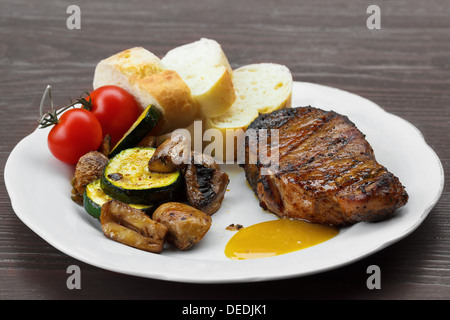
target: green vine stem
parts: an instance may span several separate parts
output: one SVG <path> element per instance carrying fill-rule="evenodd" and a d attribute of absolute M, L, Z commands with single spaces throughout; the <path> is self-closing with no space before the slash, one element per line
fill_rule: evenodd
<path fill-rule="evenodd" d="M 59 122 L 58 117 L 59 115 L 68 109 L 74 107 L 78 104 L 81 104 L 83 109 L 90 110 L 92 106 L 90 94 L 86 92 L 88 99 L 82 97 L 73 102 L 66 106 L 57 110 L 55 110 L 53 101 L 51 93 L 51 86 L 47 85 L 42 97 L 40 104 L 40 118 L 37 123 L 39 124 L 38 128 L 45 128 L 56 124 Z M 49 112 L 43 113 L 43 108 L 45 99 L 48 94 L 50 102 L 51 108 Z"/>

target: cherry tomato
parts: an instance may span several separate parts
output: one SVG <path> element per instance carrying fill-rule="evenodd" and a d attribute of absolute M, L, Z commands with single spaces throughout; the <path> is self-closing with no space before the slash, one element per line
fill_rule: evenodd
<path fill-rule="evenodd" d="M 99 87 L 90 94 L 92 106 L 90 111 L 94 114 L 101 124 L 104 136 L 108 134 L 111 136 L 111 145 L 114 146 L 122 137 L 134 123 L 143 111 L 143 108 L 138 103 L 132 94 L 118 86 L 108 85 L 107 86 Z"/>
<path fill-rule="evenodd" d="M 58 159 L 66 163 L 72 164 L 76 164 L 81 156 L 90 151 L 97 150 L 101 143 L 103 138 L 102 129 L 100 123 L 94 115 L 87 110 L 80 108 L 75 109 L 71 109 L 63 113 L 59 119 L 58 123 L 53 127 L 49 133 L 47 143 L 52 154 Z"/>

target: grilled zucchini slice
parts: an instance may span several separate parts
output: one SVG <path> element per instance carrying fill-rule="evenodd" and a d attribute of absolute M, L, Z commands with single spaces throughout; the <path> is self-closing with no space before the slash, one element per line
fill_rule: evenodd
<path fill-rule="evenodd" d="M 116 144 L 110 152 L 109 157 L 111 158 L 126 149 L 134 147 L 157 125 L 160 119 L 161 115 L 160 111 L 153 105 L 149 105 L 142 113 L 136 121 L 124 135 Z"/>
<path fill-rule="evenodd" d="M 146 205 L 158 202 L 172 200 L 176 195 L 178 190 L 181 186 L 183 177 L 179 170 L 172 173 L 157 173 L 148 171 L 148 163 L 156 149 L 144 147 L 135 147 L 124 150 L 108 161 L 101 179 L 101 187 L 110 197 L 128 204 L 142 204 Z"/>
<path fill-rule="evenodd" d="M 102 205 L 108 201 L 113 199 L 105 193 L 101 187 L 101 180 L 99 179 L 87 185 L 83 197 L 83 205 L 86 212 L 92 216 L 98 219 L 100 218 L 101 210 Z M 155 210 L 156 206 L 152 204 L 151 205 L 129 204 L 130 206 L 140 210 L 147 214 L 151 214 Z"/>

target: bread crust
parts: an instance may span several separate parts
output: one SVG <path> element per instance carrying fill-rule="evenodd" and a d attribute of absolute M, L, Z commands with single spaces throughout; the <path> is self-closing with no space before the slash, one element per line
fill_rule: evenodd
<path fill-rule="evenodd" d="M 193 96 L 199 107 L 201 116 L 205 118 L 218 116 L 224 113 L 234 102 L 236 98 L 232 78 L 232 69 L 225 54 L 220 45 L 214 40 L 202 38 L 200 40 L 177 47 L 169 51 L 161 60 L 165 68 L 177 71 L 190 88 Z"/>
<path fill-rule="evenodd" d="M 198 107 L 192 96 L 189 88 L 176 71 L 169 70 L 168 70 L 141 78 L 133 77 L 130 80 L 133 85 L 133 91 L 139 95 L 142 102 L 149 101 L 153 98 L 156 100 L 155 106 L 159 108 L 163 115 L 163 122 L 160 131 L 156 134 L 161 134 L 169 132 L 179 128 L 183 128 L 191 124 L 198 116 Z M 152 95 L 148 100 L 144 96 Z"/>
<path fill-rule="evenodd" d="M 101 86 L 112 84 L 117 85 L 128 91 L 131 91 L 130 77 L 134 77 L 134 79 L 143 78 L 152 74 L 162 72 L 164 68 L 159 58 L 149 51 L 141 47 L 134 47 L 115 54 L 107 58 L 102 60 L 97 64 L 93 81 L 93 86 L 94 90 Z"/>

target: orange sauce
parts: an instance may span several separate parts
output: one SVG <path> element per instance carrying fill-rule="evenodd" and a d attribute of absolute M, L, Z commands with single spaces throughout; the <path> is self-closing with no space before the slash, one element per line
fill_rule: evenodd
<path fill-rule="evenodd" d="M 239 260 L 269 257 L 288 253 L 310 247 L 331 239 L 339 233 L 339 229 L 332 227 L 310 223 L 305 221 L 284 218 L 276 220 L 263 222 L 240 229 L 229 241 L 225 248 L 225 255 L 229 258 L 235 260 Z"/>

